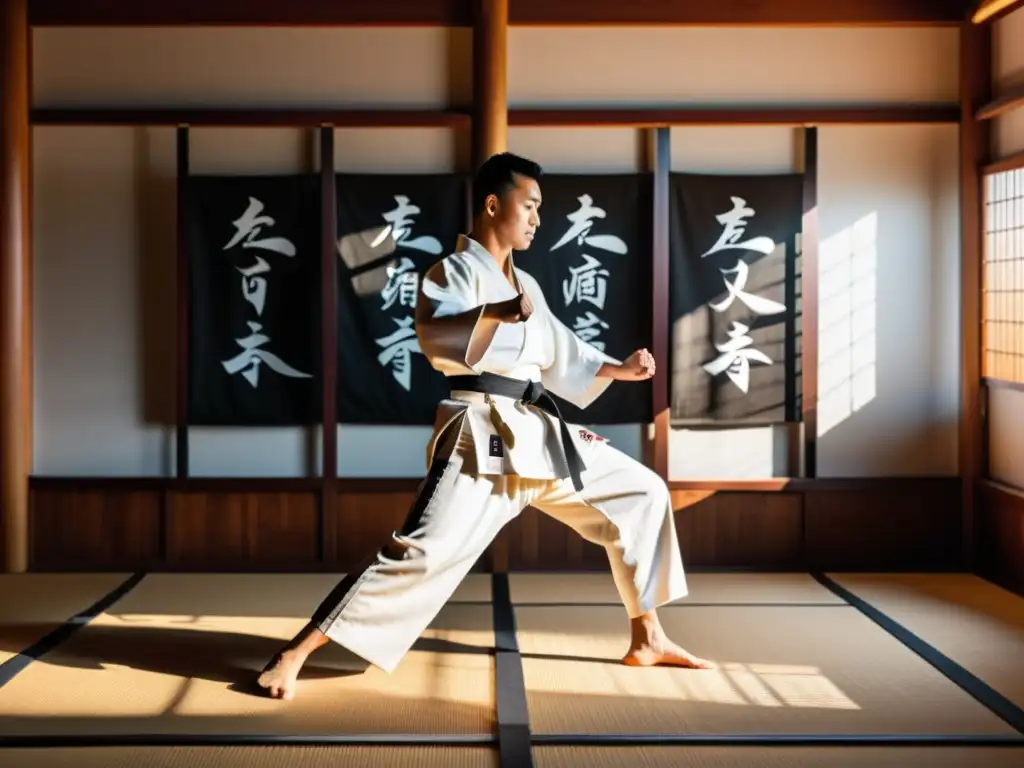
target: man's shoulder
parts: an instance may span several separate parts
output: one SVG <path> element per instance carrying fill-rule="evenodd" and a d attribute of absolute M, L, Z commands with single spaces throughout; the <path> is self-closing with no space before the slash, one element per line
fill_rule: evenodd
<path fill-rule="evenodd" d="M 465 249 L 461 250 L 456 249 L 452 251 L 429 266 L 428 271 L 439 272 L 448 272 L 454 270 L 461 273 L 472 271 L 476 266 L 477 258 L 475 254 L 470 251 Z"/>

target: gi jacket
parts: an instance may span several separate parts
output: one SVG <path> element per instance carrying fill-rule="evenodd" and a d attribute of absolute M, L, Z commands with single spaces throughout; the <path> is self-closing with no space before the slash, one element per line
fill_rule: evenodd
<path fill-rule="evenodd" d="M 509 300 L 519 295 L 491 255 L 480 243 L 462 235 L 453 253 L 430 268 L 421 281 L 417 305 L 416 329 L 421 349 L 433 367 L 446 376 L 470 375 L 488 372 L 524 381 L 538 381 L 550 392 L 579 407 L 585 408 L 605 391 L 612 380 L 595 376 L 604 363 L 620 363 L 581 339 L 552 314 L 539 285 L 531 275 L 513 266 L 515 277 L 535 309 L 526 322 L 498 324 L 479 361 L 473 366 L 467 362 L 469 345 L 486 304 Z M 427 465 L 440 456 L 439 450 L 459 450 L 477 475 L 503 474 L 535 479 L 551 479 L 568 477 L 557 418 L 544 411 L 513 398 L 453 390 L 450 396 L 438 404 L 432 437 L 427 448 Z M 570 434 L 582 455 L 584 446 L 600 438 L 578 425 L 570 425 Z M 462 323 L 439 323 L 440 319 L 470 312 Z M 453 441 L 451 429 L 456 431 L 458 439 Z"/>

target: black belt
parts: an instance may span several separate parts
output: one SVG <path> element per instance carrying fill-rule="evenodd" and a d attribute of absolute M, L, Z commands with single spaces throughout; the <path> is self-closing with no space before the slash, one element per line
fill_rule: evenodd
<path fill-rule="evenodd" d="M 562 446 L 567 466 L 575 489 L 580 492 L 583 487 L 581 473 L 585 467 L 573 441 L 568 428 L 555 401 L 540 382 L 519 380 L 490 373 L 485 373 L 478 375 L 453 376 L 446 378 L 451 391 L 461 390 L 514 398 L 530 405 L 536 405 L 556 417 L 559 422 Z"/>

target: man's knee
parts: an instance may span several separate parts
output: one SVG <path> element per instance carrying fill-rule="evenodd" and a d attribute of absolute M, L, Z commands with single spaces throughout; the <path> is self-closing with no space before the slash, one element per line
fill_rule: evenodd
<path fill-rule="evenodd" d="M 399 567 L 405 572 L 415 571 L 427 575 L 435 571 L 448 567 L 466 555 L 464 543 L 459 539 L 435 536 L 423 536 L 409 537 L 396 532 L 380 550 L 380 556 L 387 563 Z"/>
<path fill-rule="evenodd" d="M 638 463 L 636 474 L 638 490 L 642 493 L 651 509 L 666 510 L 671 508 L 671 493 L 666 483 L 659 475 L 649 468 Z"/>

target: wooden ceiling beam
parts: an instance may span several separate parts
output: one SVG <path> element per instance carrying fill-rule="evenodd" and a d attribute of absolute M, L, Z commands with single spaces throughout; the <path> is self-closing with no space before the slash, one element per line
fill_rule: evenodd
<path fill-rule="evenodd" d="M 971 3 L 974 7 L 971 13 L 971 21 L 976 24 L 982 24 L 991 23 L 1019 9 L 1024 7 L 1024 0 L 979 0 Z"/>
<path fill-rule="evenodd" d="M 518 26 L 619 25 L 873 26 L 950 25 L 962 22 L 970 10 L 964 0 L 679 0 L 672 2 L 654 0 L 509 0 L 509 24 Z M 261 26 L 274 25 L 307 26 L 347 25 L 360 26 L 472 26 L 472 0 L 348 0 L 341 2 L 310 0 L 178 0 L 162 2 L 133 2 L 129 0 L 29 0 L 29 19 L 32 26 L 177 26 L 188 25 Z"/>

